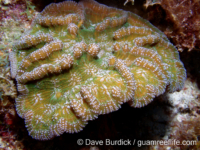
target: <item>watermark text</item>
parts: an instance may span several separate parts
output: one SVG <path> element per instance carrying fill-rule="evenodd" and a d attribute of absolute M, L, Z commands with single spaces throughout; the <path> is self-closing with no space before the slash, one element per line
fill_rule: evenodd
<path fill-rule="evenodd" d="M 122 139 L 114 140 L 108 139 L 100 140 L 84 139 L 78 139 L 77 142 L 78 145 L 85 145 L 100 146 L 105 145 L 122 146 L 129 146 L 134 145 L 138 147 L 152 145 L 196 145 L 197 143 L 197 141 L 193 140 L 185 140 L 181 141 L 173 139 L 165 140 L 140 140 L 132 139 L 134 140 L 128 139 Z"/>

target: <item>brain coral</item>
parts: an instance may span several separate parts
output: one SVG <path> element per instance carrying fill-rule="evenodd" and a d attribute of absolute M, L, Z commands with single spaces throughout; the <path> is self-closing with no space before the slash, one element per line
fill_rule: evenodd
<path fill-rule="evenodd" d="M 96 118 L 101 114 L 106 114 L 118 110 L 123 103 L 127 102 L 133 107 L 142 107 L 151 102 L 153 98 L 165 92 L 173 92 L 179 90 L 183 87 L 186 76 L 185 70 L 178 53 L 176 49 L 168 40 L 164 34 L 145 20 L 132 13 L 100 4 L 92 0 L 82 0 L 78 3 L 71 1 L 67 1 L 56 4 L 54 3 L 46 7 L 37 17 L 34 21 L 31 30 L 24 34 L 19 41 L 14 44 L 13 50 L 10 54 L 11 68 L 11 76 L 16 79 L 19 94 L 16 100 L 16 108 L 19 115 L 25 119 L 25 123 L 29 133 L 33 138 L 41 140 L 47 140 L 60 135 L 65 132 L 72 133 L 81 131 L 88 121 Z"/>

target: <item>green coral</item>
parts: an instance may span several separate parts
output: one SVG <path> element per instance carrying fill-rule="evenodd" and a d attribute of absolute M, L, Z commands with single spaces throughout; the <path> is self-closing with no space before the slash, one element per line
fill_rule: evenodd
<path fill-rule="evenodd" d="M 109 113 L 118 110 L 123 103 L 127 102 L 133 107 L 142 107 L 150 103 L 154 97 L 161 95 L 166 91 L 171 92 L 179 90 L 183 87 L 186 76 L 185 70 L 176 49 L 168 40 L 164 34 L 145 20 L 132 13 L 102 5 L 92 0 L 83 0 L 78 3 L 70 1 L 49 5 L 37 16 L 31 29 L 22 36 L 19 41 L 14 44 L 12 52 L 10 53 L 11 71 L 11 76 L 17 80 L 17 87 L 20 94 L 16 99 L 16 108 L 19 115 L 25 119 L 26 126 L 31 136 L 36 139 L 47 140 L 59 135 L 65 132 L 72 133 L 81 131 L 88 121 L 96 118 L 101 114 Z"/>

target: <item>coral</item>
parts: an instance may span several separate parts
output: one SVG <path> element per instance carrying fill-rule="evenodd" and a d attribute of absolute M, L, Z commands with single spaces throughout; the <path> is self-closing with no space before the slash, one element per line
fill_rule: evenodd
<path fill-rule="evenodd" d="M 186 49 L 190 51 L 193 49 L 195 49 L 199 50 L 200 46 L 200 39 L 199 41 L 200 33 L 200 27 L 199 29 L 200 19 L 199 15 L 200 11 L 200 4 L 199 0 L 185 0 L 181 1 L 167 0 L 158 0 L 154 1 L 150 0 L 146 0 L 145 8 L 146 7 L 147 7 L 155 5 L 161 6 L 161 8 L 165 10 L 166 15 L 166 19 L 169 23 L 170 25 L 165 29 L 165 33 L 175 44 L 179 51 L 184 51 L 182 50 Z M 156 14 L 156 17 L 158 12 L 155 12 L 154 15 Z M 173 27 L 169 27 L 172 26 L 173 24 Z"/>
<path fill-rule="evenodd" d="M 127 102 L 133 107 L 142 107 L 150 103 L 154 97 L 158 96 L 166 92 L 173 92 L 182 89 L 186 76 L 185 70 L 183 65 L 179 58 L 178 50 L 170 43 L 165 35 L 147 21 L 132 13 L 100 4 L 92 0 L 83 0 L 78 3 L 71 1 L 48 5 L 36 18 L 33 23 L 32 29 L 25 33 L 13 46 L 12 52 L 10 53 L 11 75 L 17 82 L 17 87 L 19 94 L 16 100 L 16 108 L 19 116 L 25 119 L 25 123 L 29 133 L 33 138 L 41 140 L 47 140 L 60 135 L 65 132 L 72 133 L 81 131 L 88 121 L 96 118 L 101 114 L 106 114 L 118 110 L 122 104 Z"/>

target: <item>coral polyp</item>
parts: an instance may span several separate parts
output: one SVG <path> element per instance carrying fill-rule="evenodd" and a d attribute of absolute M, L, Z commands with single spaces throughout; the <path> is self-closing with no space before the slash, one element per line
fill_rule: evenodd
<path fill-rule="evenodd" d="M 19 94 L 16 100 L 16 108 L 19 116 L 25 119 L 25 123 L 29 133 L 33 138 L 41 140 L 47 140 L 60 135 L 65 132 L 72 133 L 81 131 L 85 126 L 89 120 L 93 120 L 101 114 L 106 114 L 118 110 L 122 104 L 127 102 L 133 107 L 142 107 L 150 103 L 155 97 L 167 92 L 173 92 L 182 89 L 186 77 L 186 73 L 176 48 L 171 44 L 163 33 L 153 26 L 147 21 L 132 13 L 100 4 L 92 0 L 82 0 L 78 3 L 71 1 L 67 1 L 47 6 L 36 18 L 30 30 L 22 36 L 20 40 L 13 45 L 13 49 L 10 54 L 11 70 L 12 77 L 16 79 Z"/>

